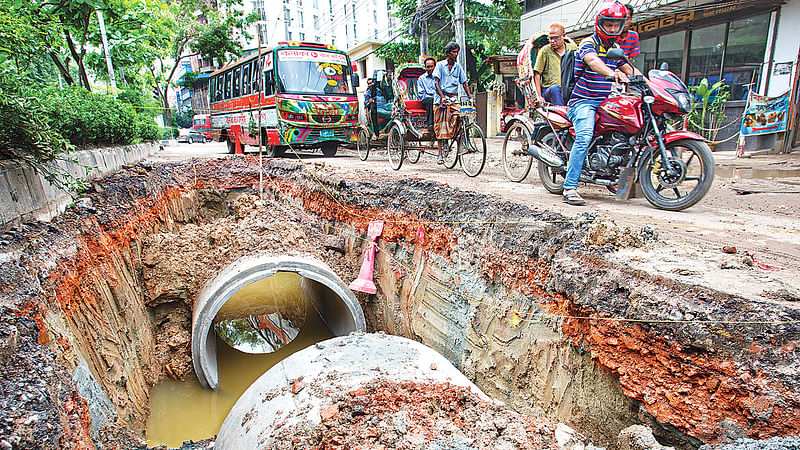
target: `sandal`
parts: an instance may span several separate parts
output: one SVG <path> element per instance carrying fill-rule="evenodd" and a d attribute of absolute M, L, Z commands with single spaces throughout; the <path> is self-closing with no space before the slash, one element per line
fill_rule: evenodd
<path fill-rule="evenodd" d="M 564 193 L 562 196 L 562 201 L 570 205 L 579 206 L 585 204 L 585 200 L 576 192 L 571 192 L 569 193 Z"/>
<path fill-rule="evenodd" d="M 437 160 L 437 164 L 441 165 L 444 164 L 444 158 L 441 156 L 439 156 Z"/>

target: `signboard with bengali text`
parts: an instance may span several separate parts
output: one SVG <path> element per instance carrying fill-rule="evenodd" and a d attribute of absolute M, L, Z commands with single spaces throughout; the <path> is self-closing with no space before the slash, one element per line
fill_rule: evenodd
<path fill-rule="evenodd" d="M 295 50 L 280 50 L 278 53 L 278 59 L 286 61 L 303 61 L 323 63 L 330 63 L 343 65 L 347 65 L 347 57 L 343 54 L 314 50 L 301 49 Z"/>

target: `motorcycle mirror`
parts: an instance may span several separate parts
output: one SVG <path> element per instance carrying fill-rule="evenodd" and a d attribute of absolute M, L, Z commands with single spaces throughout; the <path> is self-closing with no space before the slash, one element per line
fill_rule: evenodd
<path fill-rule="evenodd" d="M 662 62 L 660 66 L 660 70 L 665 71 L 669 71 L 669 64 L 665 61 L 666 62 Z"/>
<path fill-rule="evenodd" d="M 622 60 L 629 64 L 631 64 L 629 60 L 622 49 L 618 48 L 613 48 L 608 50 L 606 54 L 606 58 L 613 60 Z"/>

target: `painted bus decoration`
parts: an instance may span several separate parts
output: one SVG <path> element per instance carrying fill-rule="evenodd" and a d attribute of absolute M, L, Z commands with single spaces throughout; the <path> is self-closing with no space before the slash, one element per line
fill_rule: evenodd
<path fill-rule="evenodd" d="M 319 149 L 327 156 L 334 156 L 339 145 L 356 143 L 358 127 L 358 100 L 355 89 L 358 85 L 358 76 L 353 73 L 348 55 L 330 45 L 302 42 L 281 42 L 276 47 L 262 49 L 261 61 L 256 53 L 224 67 L 211 74 L 210 93 L 211 122 L 214 140 L 227 142 L 229 152 L 234 153 L 238 145 L 258 145 L 260 138 L 268 156 L 279 156 L 288 149 Z M 261 103 L 261 129 L 258 131 L 259 95 Z"/>

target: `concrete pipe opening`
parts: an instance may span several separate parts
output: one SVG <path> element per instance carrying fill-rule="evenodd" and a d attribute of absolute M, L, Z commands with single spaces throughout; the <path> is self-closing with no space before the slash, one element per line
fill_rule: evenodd
<path fill-rule="evenodd" d="M 247 296 L 236 295 L 246 288 L 282 272 L 292 272 L 300 276 L 300 287 L 313 308 L 334 336 L 343 336 L 355 331 L 363 331 L 367 328 L 363 312 L 355 297 L 344 282 L 323 262 L 307 255 L 293 256 L 256 255 L 242 258 L 228 266 L 205 286 L 194 305 L 191 344 L 193 366 L 198 379 L 203 387 L 216 390 L 219 385 L 219 375 L 215 331 L 215 321 L 220 313 L 235 316 L 237 309 L 247 306 L 266 314 L 277 311 L 258 309 L 265 305 L 242 305 L 241 302 L 258 301 Z M 294 313 L 279 303 L 271 306 L 285 317 L 290 317 Z"/>

